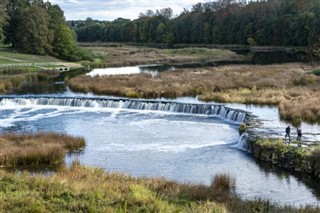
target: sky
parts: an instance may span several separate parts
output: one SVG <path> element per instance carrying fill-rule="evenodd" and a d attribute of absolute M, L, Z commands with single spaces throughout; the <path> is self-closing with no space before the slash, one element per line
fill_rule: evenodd
<path fill-rule="evenodd" d="M 170 7 L 173 11 L 174 15 L 178 15 L 182 12 L 184 8 L 190 10 L 192 6 L 199 2 L 203 3 L 211 0 L 144 0 L 48 0 L 53 4 L 58 4 L 63 11 L 65 16 L 67 20 L 84 20 L 88 17 L 99 20 L 104 20 L 111 21 L 116 19 L 120 17 L 130 19 L 132 20 L 138 18 L 140 12 L 144 12 L 143 13 L 150 9 L 154 11 Z"/>

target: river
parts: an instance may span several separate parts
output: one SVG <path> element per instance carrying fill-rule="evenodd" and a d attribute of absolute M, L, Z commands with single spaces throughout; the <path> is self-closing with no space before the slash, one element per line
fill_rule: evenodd
<path fill-rule="evenodd" d="M 101 107 L 95 103 L 83 105 L 67 104 L 47 104 L 43 102 L 27 102 L 30 97 L 13 94 L 14 98 L 21 101 L 8 101 L 7 96 L 0 96 L 0 103 L 1 110 L 0 119 L 0 133 L 13 132 L 42 132 L 51 131 L 83 136 L 86 140 L 85 150 L 79 154 L 68 154 L 65 161 L 69 165 L 73 160 L 78 160 L 85 165 L 103 168 L 107 171 L 123 172 L 137 177 L 148 176 L 146 177 L 161 176 L 177 181 L 210 184 L 213 175 L 224 173 L 232 175 L 236 180 L 236 192 L 244 199 L 264 198 L 282 204 L 291 204 L 296 206 L 308 204 L 320 205 L 320 187 L 317 181 L 307 176 L 301 176 L 289 173 L 256 161 L 246 152 L 237 147 L 239 122 L 230 120 L 220 116 L 207 113 L 190 113 L 186 111 L 180 112 L 172 110 L 149 110 L 153 108 L 141 108 Z M 250 105 L 228 104 L 227 107 L 243 110 L 250 112 L 264 120 L 263 129 L 267 130 L 276 136 L 282 137 L 283 128 L 286 124 L 279 120 L 276 107 L 265 107 Z M 79 99 L 93 102 L 97 99 L 114 99 L 114 97 L 97 97 L 91 94 L 76 94 L 58 84 L 53 84 L 58 87 L 57 92 L 48 91 L 45 97 L 55 99 Z M 195 98 L 187 98 L 172 100 L 143 100 L 147 102 L 162 102 L 190 104 L 203 104 Z M 308 130 L 311 139 L 317 139 L 319 130 L 318 126 L 304 124 L 304 128 Z M 45 96 L 39 91 L 40 94 L 32 96 L 35 100 Z"/>

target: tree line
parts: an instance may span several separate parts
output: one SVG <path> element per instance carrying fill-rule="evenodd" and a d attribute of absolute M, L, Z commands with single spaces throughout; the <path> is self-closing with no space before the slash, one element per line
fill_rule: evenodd
<path fill-rule="evenodd" d="M 199 3 L 195 4 L 190 11 L 185 9 L 181 14 L 173 18 L 171 8 L 166 8 L 155 12 L 151 10 L 141 13 L 138 19 L 132 20 L 120 18 L 113 21 L 99 21 L 88 18 L 84 21 L 71 21 L 67 23 L 76 31 L 78 42 L 124 42 L 147 43 L 158 43 L 165 44 L 169 46 L 173 44 L 227 44 L 260 45 L 305 46 L 309 46 L 319 42 L 320 28 L 320 0 L 268 0 L 252 1 L 220 0 L 215 2 Z"/>
<path fill-rule="evenodd" d="M 53 5 L 49 1 L 37 0 L 0 0 L 0 43 L 4 43 L 9 44 L 13 47 L 23 52 L 34 54 L 47 55 L 52 55 L 59 58 L 67 60 L 77 61 L 88 57 L 85 52 L 78 47 L 76 43 L 76 35 L 69 27 L 66 22 L 62 9 L 57 5 Z"/>

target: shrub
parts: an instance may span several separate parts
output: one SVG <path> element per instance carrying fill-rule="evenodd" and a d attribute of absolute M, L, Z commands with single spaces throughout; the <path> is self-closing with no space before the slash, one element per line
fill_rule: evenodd
<path fill-rule="evenodd" d="M 235 187 L 235 178 L 230 175 L 226 174 L 219 174 L 214 177 L 211 183 L 210 187 L 212 191 L 215 195 L 220 195 L 218 196 L 225 195 L 229 195 L 233 193 L 234 193 Z"/>
<path fill-rule="evenodd" d="M 245 123 L 240 123 L 239 132 L 240 135 L 246 131 L 247 127 Z"/>
<path fill-rule="evenodd" d="M 320 69 L 315 69 L 317 70 L 312 70 L 311 73 L 317 76 L 320 76 Z"/>

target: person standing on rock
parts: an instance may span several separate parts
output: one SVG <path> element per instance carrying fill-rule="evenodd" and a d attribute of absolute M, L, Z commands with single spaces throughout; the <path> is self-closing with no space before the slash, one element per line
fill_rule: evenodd
<path fill-rule="evenodd" d="M 299 128 L 297 128 L 297 141 L 301 141 L 302 133 L 301 129 Z"/>
<path fill-rule="evenodd" d="M 285 131 L 286 131 L 285 140 L 288 136 L 289 140 L 290 141 L 291 141 L 290 134 L 290 126 L 288 126 Z"/>

